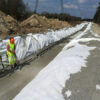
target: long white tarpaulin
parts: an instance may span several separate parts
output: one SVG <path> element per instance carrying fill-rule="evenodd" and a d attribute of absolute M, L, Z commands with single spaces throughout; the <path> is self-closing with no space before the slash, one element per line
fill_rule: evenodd
<path fill-rule="evenodd" d="M 19 60 L 23 59 L 28 56 L 32 54 L 33 53 L 37 52 L 38 50 L 43 48 L 44 47 L 49 45 L 50 44 L 60 40 L 61 39 L 69 36 L 70 35 L 71 35 L 80 30 L 87 24 L 89 23 L 83 23 L 78 25 L 77 25 L 74 27 L 66 29 L 66 28 L 56 31 L 46 32 L 48 33 L 42 34 L 34 34 L 30 33 L 24 38 L 20 36 L 18 36 L 14 38 L 15 40 L 16 47 L 16 51 L 17 59 Z M 9 39 L 5 40 L 2 40 L 2 42 L 0 42 L 0 53 L 6 52 L 6 45 L 9 40 Z"/>

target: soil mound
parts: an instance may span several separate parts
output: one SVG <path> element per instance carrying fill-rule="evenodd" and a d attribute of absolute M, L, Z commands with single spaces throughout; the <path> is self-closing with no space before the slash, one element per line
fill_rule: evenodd
<path fill-rule="evenodd" d="M 30 33 L 37 33 L 49 31 L 47 30 L 50 29 L 56 30 L 61 29 L 66 27 L 67 28 L 73 26 L 68 23 L 68 22 L 57 20 L 59 19 L 48 19 L 44 16 L 39 16 L 41 15 L 34 14 L 30 17 L 27 19 L 21 22 L 19 22 L 9 15 L 7 15 L 1 11 L 0 12 L 0 38 L 8 37 L 10 35 L 18 35 Z"/>
<path fill-rule="evenodd" d="M 18 28 L 18 22 L 12 17 L 8 15 L 7 15 L 0 11 L 0 35 L 8 35 L 12 32 L 10 31 L 15 31 L 16 32 Z"/>
<path fill-rule="evenodd" d="M 55 30 L 67 27 L 67 28 L 72 26 L 68 23 L 63 21 L 59 21 L 58 19 L 48 19 L 44 16 L 40 16 L 35 14 L 33 15 L 19 24 L 21 28 L 21 32 L 24 33 L 33 33 L 44 32 L 48 30 L 49 29 L 51 29 Z"/>

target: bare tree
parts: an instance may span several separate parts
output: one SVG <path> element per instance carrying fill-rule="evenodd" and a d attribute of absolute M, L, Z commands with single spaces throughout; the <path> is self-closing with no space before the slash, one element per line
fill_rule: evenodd
<path fill-rule="evenodd" d="M 64 8 L 63 7 L 63 0 L 60 0 L 61 9 L 61 13 L 63 13 Z"/>
<path fill-rule="evenodd" d="M 37 13 L 37 11 L 39 0 L 35 0 L 35 4 L 34 13 Z"/>
<path fill-rule="evenodd" d="M 6 13 L 7 14 L 11 15 L 12 16 L 17 19 L 19 19 L 23 17 L 25 15 L 26 11 L 26 6 L 23 1 L 24 0 L 0 0 L 0 10 Z"/>

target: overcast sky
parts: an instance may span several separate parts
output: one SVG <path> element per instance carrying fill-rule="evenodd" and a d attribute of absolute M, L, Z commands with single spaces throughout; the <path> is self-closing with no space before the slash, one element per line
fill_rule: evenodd
<path fill-rule="evenodd" d="M 96 9 L 98 6 L 98 2 L 100 2 L 100 0 L 63 0 L 64 2 L 63 6 L 64 4 L 64 13 L 69 13 L 70 15 L 77 16 L 84 18 L 93 18 L 94 15 L 96 11 Z M 40 13 L 46 11 L 46 12 L 55 13 L 60 13 L 61 11 L 60 4 L 60 0 L 39 0 L 39 3 L 37 11 L 38 12 Z M 24 0 L 26 4 L 27 3 L 28 4 L 30 9 L 32 10 L 34 9 L 35 1 L 36 0 Z"/>

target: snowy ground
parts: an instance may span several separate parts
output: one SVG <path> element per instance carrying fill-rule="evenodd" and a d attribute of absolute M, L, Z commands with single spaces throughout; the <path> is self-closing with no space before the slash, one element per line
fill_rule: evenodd
<path fill-rule="evenodd" d="M 94 45 L 91 43 L 95 42 L 100 44 L 100 39 L 95 33 L 91 31 L 91 23 L 89 23 L 85 31 L 80 34 L 80 35 L 73 39 L 70 43 L 66 45 L 60 53 L 56 56 L 54 60 L 49 63 L 29 84 L 12 100 L 41 100 L 42 97 L 42 100 L 65 100 L 65 98 L 62 92 L 63 88 L 65 87 L 65 83 L 70 79 L 70 75 L 75 74 L 79 72 L 81 72 L 82 68 L 87 67 L 88 59 L 89 56 L 92 56 L 91 53 L 99 48 L 98 45 Z M 72 92 L 69 90 L 67 91 L 65 91 L 65 93 L 67 96 L 66 98 L 70 100 L 69 97 L 72 96 Z M 97 84 L 95 87 L 98 88 L 99 88 Z M 87 100 L 91 100 L 89 99 L 84 99 Z M 91 35 L 89 33 L 90 31 Z M 75 100 L 77 99 L 72 99 Z"/>

